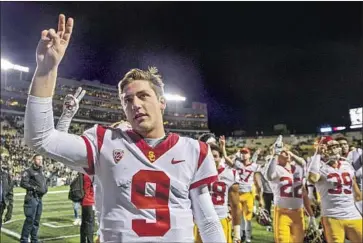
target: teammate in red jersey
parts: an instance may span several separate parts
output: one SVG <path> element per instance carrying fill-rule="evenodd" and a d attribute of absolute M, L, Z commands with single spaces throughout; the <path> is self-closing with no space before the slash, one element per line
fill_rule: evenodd
<path fill-rule="evenodd" d="M 226 242 L 220 222 L 214 209 L 207 185 L 217 179 L 217 172 L 211 152 L 207 144 L 173 134 L 165 134 L 162 116 L 166 106 L 162 80 L 155 69 L 144 71 L 132 68 L 119 83 L 119 92 L 123 109 L 133 130 L 126 130 L 97 125 L 86 131 L 82 137 L 54 130 L 54 121 L 52 105 L 52 97 L 56 84 L 58 68 L 70 41 L 74 22 L 72 18 L 66 19 L 64 15 L 59 15 L 58 31 L 51 29 L 42 31 L 36 54 L 37 67 L 31 85 L 25 115 L 25 140 L 28 146 L 47 156 L 71 166 L 84 167 L 88 174 L 97 174 L 103 189 L 103 206 L 100 225 L 101 242 L 193 242 L 193 215 L 200 231 L 202 240 L 206 242 Z"/>

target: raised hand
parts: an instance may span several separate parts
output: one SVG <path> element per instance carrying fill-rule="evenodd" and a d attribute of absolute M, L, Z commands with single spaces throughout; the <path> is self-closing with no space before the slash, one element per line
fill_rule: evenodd
<path fill-rule="evenodd" d="M 38 67 L 41 71 L 46 73 L 55 68 L 57 68 L 61 61 L 69 44 L 73 28 L 74 22 L 73 18 L 68 18 L 66 22 L 66 16 L 60 13 L 58 23 L 58 28 L 56 32 L 54 29 L 44 30 L 41 33 L 41 38 L 38 44 L 36 52 L 36 59 Z"/>
<path fill-rule="evenodd" d="M 73 117 L 77 112 L 79 108 L 79 104 L 86 92 L 86 90 L 82 90 L 81 86 L 80 88 L 79 86 L 78 88 L 74 95 L 70 94 L 67 95 L 64 99 L 63 109 L 63 113 L 62 116 L 64 115 L 70 118 L 74 118 Z"/>
<path fill-rule="evenodd" d="M 225 147 L 226 143 L 225 136 L 223 135 L 219 137 L 219 143 L 221 147 Z"/>

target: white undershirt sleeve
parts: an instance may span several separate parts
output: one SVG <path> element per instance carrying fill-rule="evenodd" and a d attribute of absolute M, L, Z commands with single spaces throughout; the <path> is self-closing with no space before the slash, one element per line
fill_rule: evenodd
<path fill-rule="evenodd" d="M 226 239 L 224 235 L 223 229 L 217 214 L 215 211 L 211 198 L 210 194 L 206 185 L 205 185 L 195 188 L 190 191 L 190 198 L 191 196 L 193 214 L 201 236 L 203 242 L 210 243 L 225 243 Z"/>
<path fill-rule="evenodd" d="M 268 181 L 272 181 L 276 179 L 277 177 L 276 166 L 277 168 L 277 160 L 274 156 L 274 158 L 272 158 L 268 164 L 267 164 L 265 172 L 265 179 L 266 177 Z"/>
<path fill-rule="evenodd" d="M 25 112 L 24 129 L 24 138 L 26 145 L 44 155 L 70 166 L 84 167 L 88 167 L 87 150 L 84 139 L 79 136 L 58 131 L 54 127 L 54 120 L 52 102 L 52 97 L 46 98 L 36 97 L 29 95 Z"/>

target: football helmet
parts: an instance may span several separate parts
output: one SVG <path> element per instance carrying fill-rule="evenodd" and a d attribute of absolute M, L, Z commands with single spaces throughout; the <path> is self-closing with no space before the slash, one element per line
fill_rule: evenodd
<path fill-rule="evenodd" d="M 326 242 L 323 235 L 323 230 L 321 229 L 315 229 L 314 227 L 310 227 L 305 231 L 304 243 L 324 243 Z"/>
<path fill-rule="evenodd" d="M 272 224 L 272 220 L 270 216 L 268 211 L 267 210 L 263 208 L 259 208 L 257 211 L 256 218 L 257 223 L 261 225 L 262 226 L 271 226 Z"/>

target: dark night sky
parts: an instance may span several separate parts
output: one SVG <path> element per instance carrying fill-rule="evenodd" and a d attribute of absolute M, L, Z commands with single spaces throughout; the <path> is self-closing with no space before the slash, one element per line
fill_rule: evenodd
<path fill-rule="evenodd" d="M 60 76 L 100 80 L 105 83 L 115 85 L 127 70 L 134 67 L 145 68 L 151 65 L 157 66 L 164 77 L 167 91 L 183 93 L 190 100 L 204 101 L 208 103 L 210 119 L 210 128 L 218 133 L 240 128 L 248 131 L 271 130 L 274 124 L 286 123 L 289 129 L 299 132 L 315 132 L 317 126 L 325 123 L 333 125 L 349 125 L 348 109 L 362 105 L 363 56 L 362 21 L 362 2 L 203 2 L 127 2 L 29 3 L 1 2 L 1 55 L 17 63 L 35 68 L 35 49 L 42 29 L 56 27 L 58 13 L 62 12 L 75 18 L 75 27 L 72 41 L 60 68 Z"/>

